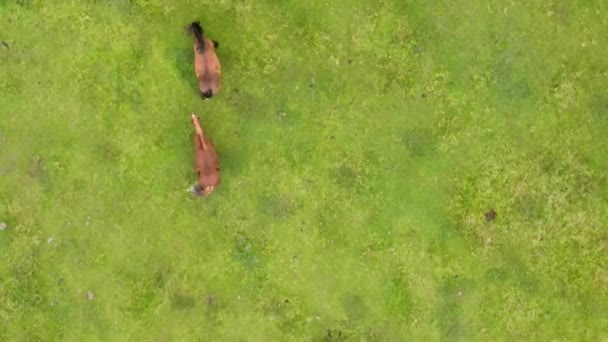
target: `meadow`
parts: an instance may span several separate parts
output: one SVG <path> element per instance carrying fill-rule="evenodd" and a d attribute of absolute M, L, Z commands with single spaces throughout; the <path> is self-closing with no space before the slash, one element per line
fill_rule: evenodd
<path fill-rule="evenodd" d="M 0 0 L 0 341 L 608 341 L 608 3 L 601 0 L 426 1 L 420 0 L 280 0 L 72 0 Z M 190 113 L 197 113 L 220 154 L 223 181 L 210 197 L 194 198 L 186 191 L 195 181 Z M 184 27 L 199 19 L 209 37 L 218 41 L 224 86 L 212 100 L 201 100 L 193 70 L 192 40 Z"/>

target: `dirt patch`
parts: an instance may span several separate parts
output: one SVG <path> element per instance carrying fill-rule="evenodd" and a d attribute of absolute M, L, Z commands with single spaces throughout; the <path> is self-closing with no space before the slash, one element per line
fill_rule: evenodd
<path fill-rule="evenodd" d="M 44 159 L 39 156 L 36 156 L 32 158 L 28 171 L 28 175 L 33 178 L 37 177 L 41 172 L 43 169 L 44 163 Z"/>
<path fill-rule="evenodd" d="M 495 220 L 497 216 L 497 214 L 495 210 L 493 209 L 491 209 L 485 213 L 485 217 L 486 221 L 491 222 Z"/>

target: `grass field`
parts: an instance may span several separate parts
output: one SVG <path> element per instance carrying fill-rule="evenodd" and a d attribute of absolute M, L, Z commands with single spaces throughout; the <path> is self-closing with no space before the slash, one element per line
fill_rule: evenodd
<path fill-rule="evenodd" d="M 608 341 L 608 4 L 601 0 L 430 1 L 416 0 L 251 1 L 93 0 L 0 0 L 0 193 L 0 341 Z M 183 29 L 194 20 L 200 20 L 208 35 L 220 43 L 224 88 L 210 101 L 201 101 L 193 71 L 192 40 Z M 224 180 L 211 197 L 194 199 L 186 192 L 195 180 L 190 113 L 197 112 L 220 153 Z"/>

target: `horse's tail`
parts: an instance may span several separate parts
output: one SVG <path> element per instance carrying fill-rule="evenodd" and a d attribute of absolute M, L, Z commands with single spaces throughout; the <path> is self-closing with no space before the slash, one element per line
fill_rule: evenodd
<path fill-rule="evenodd" d="M 198 21 L 194 21 L 189 27 L 189 30 L 194 36 L 198 44 L 198 45 L 197 49 L 202 52 L 204 48 L 204 41 L 203 36 L 204 32 L 203 29 Z"/>
<path fill-rule="evenodd" d="M 207 145 L 205 141 L 204 134 L 204 132 L 201 126 L 197 116 L 193 113 L 192 116 L 192 122 L 194 126 L 195 130 L 195 134 L 199 143 L 201 148 L 205 151 L 207 149 Z"/>

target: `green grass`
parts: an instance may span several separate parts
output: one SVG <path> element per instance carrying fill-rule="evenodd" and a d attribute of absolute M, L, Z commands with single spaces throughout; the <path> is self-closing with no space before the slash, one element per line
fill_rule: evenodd
<path fill-rule="evenodd" d="M 608 337 L 608 121 L 607 5 L 605 1 L 375 1 L 211 1 L 129 0 L 95 1 L 0 0 L 0 71 L 0 221 L 8 226 L 0 232 L 0 341 L 340 341 L 605 341 Z M 222 91 L 210 101 L 200 100 L 192 68 L 192 42 L 183 29 L 192 20 L 200 20 L 209 36 L 219 41 L 224 83 Z M 224 181 L 211 197 L 193 200 L 186 191 L 195 180 L 189 113 L 197 112 L 220 153 Z M 483 214 L 493 207 L 498 217 L 488 223 Z"/>

